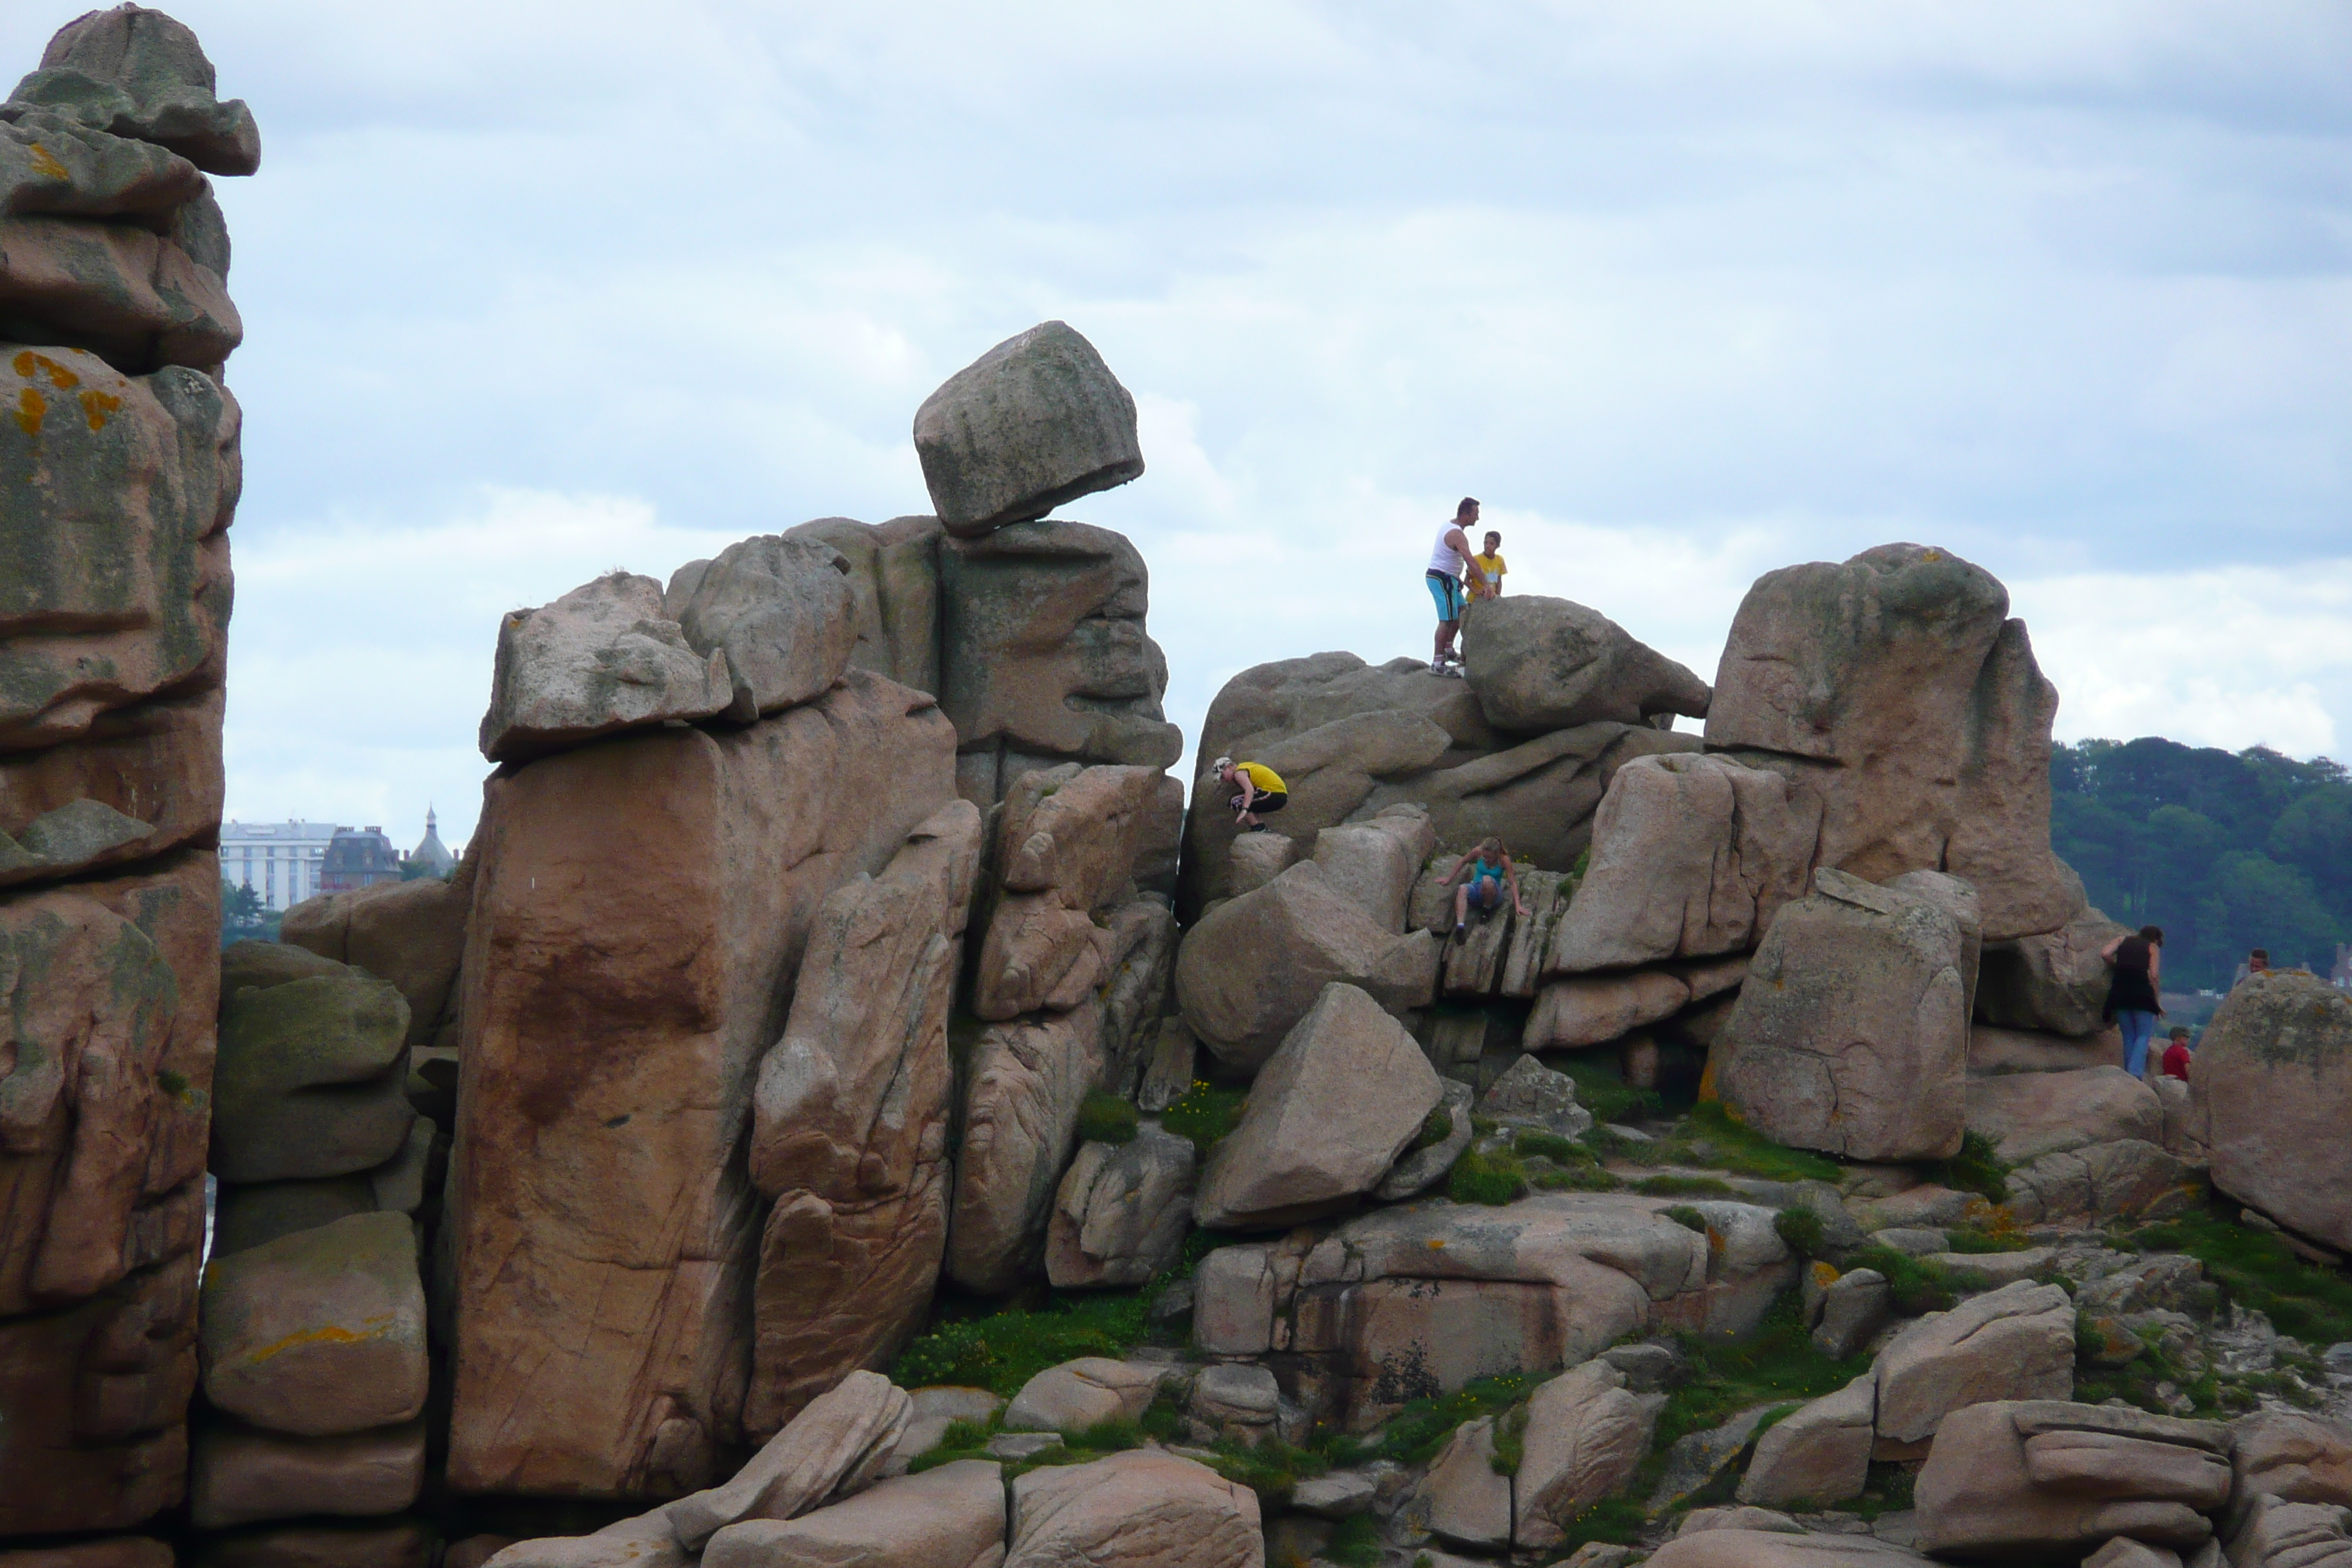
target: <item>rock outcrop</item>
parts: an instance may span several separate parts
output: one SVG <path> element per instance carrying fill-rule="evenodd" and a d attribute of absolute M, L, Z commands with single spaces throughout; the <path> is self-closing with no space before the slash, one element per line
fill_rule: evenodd
<path fill-rule="evenodd" d="M 2339 1133 L 2352 1110 L 2352 999 L 2314 975 L 2271 972 L 2251 977 L 2231 992 L 2206 1028 L 2190 1083 L 2190 1131 L 2210 1152 L 2212 1182 L 2224 1192 L 2303 1235 L 2339 1248 L 2352 1248 L 2352 1151 Z"/>
<path fill-rule="evenodd" d="M 0 1538 L 62 1535 L 133 1528 L 184 1497 L 218 991 L 221 729 L 231 586 L 228 533 L 242 484 L 241 411 L 220 374 L 243 330 L 226 290 L 226 229 L 205 174 L 251 174 L 260 143 L 246 105 L 216 99 L 215 72 L 190 30 L 161 13 L 126 5 L 70 22 L 0 109 Z M 124 1541 L 63 1550 L 131 1550 L 154 1543 Z"/>
<path fill-rule="evenodd" d="M 617 571 L 582 586 L 541 607 L 510 612 L 500 623 L 491 702 L 480 726 L 480 750 L 492 762 L 528 759 L 626 730 L 703 718 L 727 710 L 731 699 L 726 658 L 715 650 L 698 653 L 664 611 L 662 585 L 654 579 Z"/>
<path fill-rule="evenodd" d="M 740 1428 L 751 1327 L 735 1307 L 758 1248 L 758 1203 L 741 1153 L 751 1127 L 754 1082 L 826 897 L 860 874 L 884 872 L 914 831 L 951 798 L 953 733 L 929 698 L 856 671 L 819 700 L 742 728 L 664 730 L 614 737 L 532 763 L 491 781 L 473 852 L 479 861 L 462 985 L 463 1064 L 449 1203 L 454 1237 L 452 1484 L 463 1490 L 651 1496 L 700 1484 Z M 616 858 L 610 844 L 625 829 L 637 852 Z"/>
<path fill-rule="evenodd" d="M 1642 644 L 1607 616 L 1570 601 L 1527 594 L 1476 600 L 1464 612 L 1464 674 L 1487 722 L 1501 731 L 1541 734 L 1592 721 L 1645 722 L 1659 715 L 1706 716 L 1711 694 L 1706 684 L 1690 670 Z"/>
<path fill-rule="evenodd" d="M 913 441 L 935 509 L 948 533 L 959 539 L 980 538 L 1006 524 L 1039 519 L 1066 501 L 1130 481 L 1143 472 L 1133 401 L 1087 340 L 1063 321 L 1048 321 L 999 344 L 942 384 L 917 411 Z"/>
<path fill-rule="evenodd" d="M 1820 801 L 1822 831 L 1814 863 L 1878 882 L 1917 868 L 1946 871 L 1972 884 L 1982 900 L 1985 940 L 1999 942 L 2058 930 L 2084 910 L 2081 882 L 2050 850 L 2049 738 L 2057 693 L 2038 669 L 2023 622 L 2007 618 L 2008 593 L 1990 574 L 1941 550 L 1900 543 L 1876 547 L 1839 564 L 1818 563 L 1769 572 L 1751 588 L 1733 621 L 1706 720 L 1706 744 L 1748 764 L 1783 773 L 1793 792 Z"/>
<path fill-rule="evenodd" d="M 2156 1547 L 2190 1552 L 2213 1535 L 2211 1518 L 2231 1495 L 2227 1430 L 2215 1423 L 2181 1420 L 2130 1410 L 2047 1401 L 1992 1401 L 1957 1411 L 1946 1421 L 1919 1474 L 1916 1487 L 1919 1543 L 1930 1551 L 1976 1558 L 2018 1561 L 2077 1554 L 2119 1535 Z"/>

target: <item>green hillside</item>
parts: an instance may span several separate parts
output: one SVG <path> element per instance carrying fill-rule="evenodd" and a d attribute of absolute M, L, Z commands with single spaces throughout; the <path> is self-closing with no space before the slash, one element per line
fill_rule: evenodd
<path fill-rule="evenodd" d="M 2250 947 L 2266 946 L 2277 965 L 2305 963 L 2326 973 L 2336 943 L 2352 936 L 2352 772 L 2326 757 L 2302 763 L 2261 747 L 2236 753 L 2148 737 L 2126 742 L 2094 740 L 2055 747 L 2052 763 L 2053 847 L 2082 874 L 2092 902 L 2120 922 L 2160 924 L 2167 932 L 2164 965 L 2167 988 L 2224 987 Z"/>

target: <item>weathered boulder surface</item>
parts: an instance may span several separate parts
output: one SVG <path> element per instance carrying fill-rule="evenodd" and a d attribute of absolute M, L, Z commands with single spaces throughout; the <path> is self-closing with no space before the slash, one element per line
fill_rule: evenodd
<path fill-rule="evenodd" d="M 982 942 L 971 999 L 975 1014 L 998 1022 L 1047 1007 L 1065 1012 L 1104 986 L 1117 960 L 1114 931 L 1095 918 L 1134 895 L 1134 872 L 1156 822 L 1155 810 L 1164 773 L 1149 767 L 1069 764 L 1024 774 L 1008 790 L 998 826 L 997 886 L 1001 889 Z"/>
<path fill-rule="evenodd" d="M 945 805 L 915 828 L 877 877 L 858 876 L 826 896 L 813 922 L 782 1036 L 761 1059 L 753 1093 L 750 1175 L 772 1205 L 762 1233 L 754 1287 L 752 1378 L 743 1414 L 747 1432 L 766 1434 L 852 1369 L 888 1360 L 919 1325 L 930 1300 L 945 1248 L 950 1173 L 947 1147 L 952 1082 L 946 1032 L 982 839 L 980 813 L 961 800 Z"/>
<path fill-rule="evenodd" d="M 510 612 L 500 623 L 491 702 L 480 726 L 480 750 L 492 762 L 528 759 L 619 731 L 725 712 L 731 700 L 726 660 L 718 651 L 699 652 L 689 645 L 678 624 L 664 614 L 662 585 L 652 578 L 614 571 L 537 608 Z"/>
<path fill-rule="evenodd" d="M 1168 677 L 1164 655 L 1146 632 L 1149 574 L 1134 544 L 1113 531 L 1060 520 L 1013 524 L 979 539 L 945 541 L 940 550 L 940 704 L 959 736 L 959 788 L 983 807 L 1001 800 L 1021 773 L 1070 760 L 1166 769 L 1181 754 L 1181 735 L 1160 710 Z"/>
<path fill-rule="evenodd" d="M 1471 1419 L 1454 1430 L 1418 1482 L 1406 1509 L 1409 1521 L 1452 1544 L 1473 1549 L 1491 1549 L 1508 1546 L 1513 1528 L 1513 1479 L 1498 1458 L 1496 1445 L 1496 1418 L 1490 1415 Z"/>
<path fill-rule="evenodd" d="M 814 699 L 831 687 L 849 664 L 859 636 L 848 560 L 831 545 L 808 538 L 761 535 L 737 542 L 700 567 L 688 585 L 676 580 L 662 603 L 689 647 L 698 654 L 723 659 L 730 697 L 727 717 L 744 723 Z"/>
<path fill-rule="evenodd" d="M 1423 866 L 1436 850 L 1435 833 L 1425 810 L 1412 803 L 1385 808 L 1366 821 L 1319 829 L 1313 838 L 1311 856 L 1333 889 L 1359 904 L 1369 914 L 1400 934 L 1406 930 L 1410 901 Z"/>
<path fill-rule="evenodd" d="M 415 1501 L 422 1485 L 425 1462 L 425 1423 L 419 1421 L 336 1436 L 291 1436 L 234 1425 L 215 1425 L 198 1429 L 192 1448 L 189 1501 L 192 1523 L 209 1530 L 268 1520 L 321 1515 L 362 1517 L 399 1513 Z"/>
<path fill-rule="evenodd" d="M 1546 1068 L 1534 1056 L 1522 1056 L 1490 1085 L 1477 1103 L 1478 1113 L 1506 1125 L 1526 1127 L 1573 1138 L 1590 1130 L 1594 1118 L 1578 1101 L 1574 1080 L 1555 1069 Z"/>
<path fill-rule="evenodd" d="M 1707 748 L 1788 776 L 1792 791 L 1821 801 L 1821 835 L 1814 863 L 1880 882 L 1912 869 L 1940 869 L 1970 882 L 1982 900 L 1985 941 L 1997 942 L 2058 930 L 2084 909 L 2081 882 L 2050 850 L 2050 729 L 2058 697 L 2035 663 L 2023 622 L 2007 618 L 2008 593 L 1991 574 L 1939 549 L 1893 543 L 1864 552 L 1842 564 L 1817 563 L 1769 572 L 1753 585 L 1732 621 L 1705 731 Z"/>
<path fill-rule="evenodd" d="M 2352 1248 L 2352 1148 L 2341 1135 L 2352 1110 L 2352 998 L 2309 974 L 2274 972 L 2252 976 L 2231 992 L 2206 1027 L 2190 1082 L 2190 1131 L 2211 1151 L 2211 1181 L 2222 1191 L 2305 1235 L 2335 1247 Z"/>
<path fill-rule="evenodd" d="M 2104 1026 L 2102 1015 L 2112 973 L 2099 954 L 2107 942 L 2127 931 L 2095 909 L 2085 908 L 2056 931 L 1988 946 L 1978 992 L 1977 1016 L 1989 1024 L 2010 1029 L 2041 1031 L 2074 1038 L 2099 1034 Z"/>
<path fill-rule="evenodd" d="M 1868 1536 L 1796 1534 L 1737 1527 L 1696 1532 L 1672 1540 L 1646 1560 L 1651 1568 L 1927 1568 L 1933 1561 L 1909 1549 Z"/>
<path fill-rule="evenodd" d="M 1475 1129 L 1472 1118 L 1473 1090 L 1468 1084 L 1448 1079 L 1440 1084 L 1445 1129 L 1443 1138 L 1423 1147 L 1408 1146 L 1373 1190 L 1371 1195 L 1384 1202 L 1396 1202 L 1425 1191 L 1446 1174 L 1470 1143 Z"/>
<path fill-rule="evenodd" d="M 395 986 L 409 1007 L 408 1046 L 427 1047 L 455 1019 L 447 1013 L 464 950 L 465 928 L 473 879 L 470 867 L 463 866 L 450 880 L 425 878 L 320 895 L 288 909 L 280 923 L 279 941 L 365 972 Z"/>
<path fill-rule="evenodd" d="M 932 502 L 946 531 L 960 539 L 981 537 L 1003 525 L 1039 519 L 1067 500 L 1129 482 L 1143 472 L 1133 400 L 1087 339 L 1061 321 L 1047 321 L 995 346 L 930 394 L 915 416 L 913 437 Z"/>
<path fill-rule="evenodd" d="M 701 1559 L 703 1568 L 774 1568 L 781 1564 L 824 1564 L 827 1568 L 987 1568 L 1002 1559 L 1006 1522 L 1006 1495 L 997 1463 L 961 1459 L 921 1473 L 886 1480 L 843 1501 L 788 1520 L 751 1519 L 728 1526 L 712 1535 Z"/>
<path fill-rule="evenodd" d="M 319 973 L 271 985 L 241 987 L 223 1001 L 215 1079 L 211 1169 L 224 1182 L 261 1182 L 346 1175 L 382 1164 L 402 1148 L 416 1116 L 405 1095 L 404 1058 L 411 1013 L 394 985 L 338 964 L 332 973 Z"/>
<path fill-rule="evenodd" d="M 1591 1507 L 1625 1489 L 1648 1451 L 1660 1400 L 1628 1393 L 1624 1375 L 1604 1363 L 1594 1360 L 1541 1384 L 1529 1397 L 1519 1466 L 1513 1484 L 1513 1543 L 1520 1549 L 1552 1547 L 1564 1541 L 1567 1529 Z"/>
<path fill-rule="evenodd" d="M 301 1436 L 327 1436 L 405 1423 L 421 1413 L 426 1391 L 425 1303 L 412 1223 L 398 1214 L 364 1214 L 347 1217 L 218 1259 L 205 1272 L 202 1303 L 201 1350 L 205 1393 L 214 1406 L 261 1427 Z"/>
<path fill-rule="evenodd" d="M 936 694 L 940 689 L 940 520 L 929 515 L 909 515 L 870 525 L 845 518 L 819 519 L 785 531 L 785 540 L 809 540 L 833 547 L 847 563 L 856 636 L 849 664 L 918 690 Z"/>
<path fill-rule="evenodd" d="M 1904 1330 L 1881 1352 L 1875 1368 L 1877 1435 L 1895 1443 L 1915 1443 L 1936 1436 L 1955 1411 L 1990 1401 L 2062 1401 L 2073 1393 L 2075 1313 L 2066 1293 L 2060 1288 L 2021 1280 L 1961 1301 L 1948 1311 L 1928 1314 Z"/>
<path fill-rule="evenodd" d="M 1529 594 L 1475 600 L 1464 615 L 1464 674 L 1488 723 L 1500 731 L 1542 733 L 1597 721 L 1640 723 L 1664 713 L 1705 717 L 1711 694 L 1707 685 L 1690 670 L 1645 646 L 1601 612 L 1567 600 Z"/>
<path fill-rule="evenodd" d="M 2230 1424 L 2230 1450 L 2233 1471 L 2232 1514 L 2247 1510 L 2256 1496 L 2270 1495 L 2292 1502 L 2352 1506 L 2352 1426 L 2317 1413 L 2262 1408 Z"/>
<path fill-rule="evenodd" d="M 1769 1508 L 1808 1503 L 1819 1507 L 1859 1497 L 1864 1489 L 1874 1436 L 1876 1394 L 1874 1374 L 1866 1373 L 1839 1391 L 1811 1401 L 1776 1424 L 1760 1436 L 1736 1493 L 1740 1503 Z"/>
<path fill-rule="evenodd" d="M 10 102 L 70 106 L 78 119 L 93 128 L 170 149 L 208 174 L 250 175 L 259 167 L 259 133 L 243 100 L 218 100 L 215 72 L 193 31 L 161 11 L 129 5 L 86 14 L 52 37 L 37 71 L 16 89 Z"/>
<path fill-rule="evenodd" d="M 989 1293 L 1010 1290 L 1033 1270 L 1049 1224 L 1056 1186 L 1076 1144 L 1077 1116 L 1086 1094 L 1101 1075 L 1100 1008 L 1090 1001 L 1070 1013 L 992 1026 L 982 1035 L 971 1056 L 946 1264 L 948 1276 L 970 1289 Z"/>
<path fill-rule="evenodd" d="M 1716 756 L 1684 754 L 1639 758 L 1618 770 L 1593 816 L 1591 862 L 1555 937 L 1549 967 L 1566 973 L 1740 952 L 1752 946 L 1782 905 L 1803 895 L 1819 831 L 1819 802 L 1792 793 L 1782 776 Z"/>
<path fill-rule="evenodd" d="M 2229 1563 L 2235 1568 L 2346 1568 L 2352 1563 L 2352 1535 L 2347 1535 L 2347 1513 L 2341 1506 L 2289 1502 L 2267 1496 L 2256 1496 L 2243 1522 L 2231 1534 Z"/>
<path fill-rule="evenodd" d="M 1729 1060 L 1716 1068 L 1716 1083 L 1727 1104 L 1769 1138 L 1858 1160 L 1945 1158 L 1958 1152 L 1965 1127 L 1964 1085 L 1969 1039 L 1963 932 L 1952 914 L 1927 897 L 1823 869 L 1813 894 L 1783 909 L 1758 949 L 1721 1043 Z"/>
<path fill-rule="evenodd" d="M 0 753 L 0 886 L 47 881 L 154 859 L 217 831 L 224 785 L 218 743 L 226 695 L 218 688 L 192 696 L 143 700 L 98 713 L 71 742 L 39 751 Z"/>
<path fill-rule="evenodd" d="M 2032 1224 L 2078 1218 L 2100 1221 L 2125 1216 L 2157 1217 L 2199 1201 L 2199 1188 L 2187 1163 L 2154 1142 L 2127 1138 L 2049 1152 L 2009 1173 L 2010 1207 L 2021 1223 Z"/>
<path fill-rule="evenodd" d="M 1968 1128 L 1990 1139 L 2000 1158 L 2013 1164 L 2030 1163 L 2043 1155 L 2124 1139 L 2162 1143 L 2163 1112 L 2155 1090 L 2117 1067 L 2095 1067 L 2077 1070 L 1971 1077 L 1965 1085 Z"/>
<path fill-rule="evenodd" d="M 1137 1419 L 1145 1412 L 1160 1383 L 1160 1370 L 1104 1357 L 1083 1357 L 1043 1370 L 1026 1382 L 1005 1408 L 1004 1424 L 1011 1430 L 1078 1432 L 1110 1421 Z"/>
<path fill-rule="evenodd" d="M 2092 1036 L 2074 1037 L 2010 1029 L 1978 1024 L 1970 1027 L 1968 1061 L 1969 1074 L 2067 1072 L 2099 1067 L 2121 1067 L 2125 1058 L 2119 1031 L 2112 1026 Z M 1987 973 L 1991 973 L 1992 952 L 1988 951 Z"/>
<path fill-rule="evenodd" d="M 1439 947 L 1427 931 L 1399 936 L 1331 886 L 1316 862 L 1297 863 L 1264 887 L 1223 904 L 1186 933 L 1178 954 L 1175 981 L 1178 1004 L 1197 1038 L 1230 1070 L 1250 1074 L 1263 1065 L 1329 984 L 1336 982 L 1360 988 L 1393 1014 L 1428 1004 L 1433 994 Z"/>
<path fill-rule="evenodd" d="M 810 1402 L 728 1481 L 682 1498 L 662 1509 L 678 1544 L 689 1552 L 700 1550 L 718 1531 L 747 1520 L 788 1520 L 822 1506 L 826 1500 L 854 1495 L 875 1482 L 911 1419 L 910 1398 L 877 1373 L 853 1370 L 835 1386 Z"/>
<path fill-rule="evenodd" d="M 1265 1557 L 1256 1493 L 1193 1461 L 1163 1452 L 1135 1449 L 1088 1463 L 1035 1469 L 1013 1482 L 1005 1568 L 1058 1568 L 1076 1563 L 1117 1563 L 1121 1568 L 1263 1568 Z"/>
<path fill-rule="evenodd" d="M 1177 1260 L 1189 1225 L 1194 1188 L 1195 1149 L 1191 1141 L 1164 1131 L 1156 1122 L 1145 1122 L 1128 1144 L 1083 1143 L 1059 1185 L 1048 1226 L 1045 1260 L 1048 1279 L 1059 1289 L 1142 1285 Z"/>
<path fill-rule="evenodd" d="M 1665 1019 L 1681 1011 L 1693 999 L 1689 984 L 1680 976 L 1664 970 L 1643 970 L 1606 975 L 1575 975 L 1553 981 L 1541 989 L 1521 1040 L 1528 1051 L 1591 1046 L 1614 1040 L 1634 1029 Z"/>
<path fill-rule="evenodd" d="M 1344 1209 L 1381 1180 L 1442 1100 L 1441 1081 L 1412 1037 L 1370 994 L 1354 985 L 1328 984 L 1256 1076 L 1237 1128 L 1210 1152 L 1194 1204 L 1194 1220 L 1209 1229 L 1259 1228 L 1289 1225 Z"/>
<path fill-rule="evenodd" d="M 2119 1534 L 2158 1547 L 2192 1550 L 2211 1537 L 2210 1519 L 2231 1494 L 2227 1430 L 2218 1424 L 2155 1415 L 2135 1410 L 2054 1402 L 1983 1402 L 1952 1412 L 1937 1435 L 1916 1484 L 1918 1543 L 1929 1552 L 2011 1561 L 2073 1555 Z"/>
<path fill-rule="evenodd" d="M 709 1481 L 720 1447 L 738 1441 L 751 1349 L 741 1301 L 758 1246 L 758 1198 L 744 1155 L 759 1062 L 779 1034 L 822 902 L 847 880 L 885 870 L 915 830 L 951 798 L 952 732 L 929 698 L 856 670 L 819 700 L 738 730 L 673 729 L 614 738 L 494 777 L 475 841 L 479 865 L 462 981 L 463 1067 L 446 1205 L 452 1243 L 454 1397 L 449 1469 L 458 1490 L 608 1497 L 672 1493 Z M 615 858 L 616 833 L 636 847 Z"/>

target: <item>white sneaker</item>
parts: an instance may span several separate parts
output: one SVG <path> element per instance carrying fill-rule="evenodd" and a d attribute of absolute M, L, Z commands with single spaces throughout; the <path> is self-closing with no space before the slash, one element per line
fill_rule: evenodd
<path fill-rule="evenodd" d="M 1430 662 L 1429 668 L 1432 673 L 1442 674 L 1447 673 L 1448 668 L 1444 661 L 1439 658 L 1433 658 Z"/>

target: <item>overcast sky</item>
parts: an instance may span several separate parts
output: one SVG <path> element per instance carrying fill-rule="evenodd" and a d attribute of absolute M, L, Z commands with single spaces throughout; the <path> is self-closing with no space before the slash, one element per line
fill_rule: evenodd
<path fill-rule="evenodd" d="M 1066 511 L 1138 540 L 1189 750 L 1210 697 L 1240 668 L 1325 648 L 1427 655 L 1430 613 L 1419 579 L 1433 527 L 1466 492 L 1506 533 L 1512 587 L 1591 603 L 1710 679 L 1738 596 L 1760 571 L 1901 539 L 1948 546 L 2003 577 L 2062 695 L 2061 737 L 2146 735 L 2342 756 L 2352 745 L 2352 8 L 2331 3 L 1702 4 L 654 5 L 181 0 L 220 71 L 263 127 L 262 173 L 222 184 L 248 341 L 229 369 L 247 415 L 227 736 L 230 815 L 383 824 L 407 845 L 433 801 L 453 847 L 471 830 L 497 618 L 617 565 L 659 576 L 735 539 L 830 514 L 874 521 L 929 509 L 907 430 L 931 387 L 997 341 L 1050 316 L 1085 331 L 1139 399 L 1148 474 Z M 0 6 L 0 47 L 25 69 L 76 6 Z"/>

